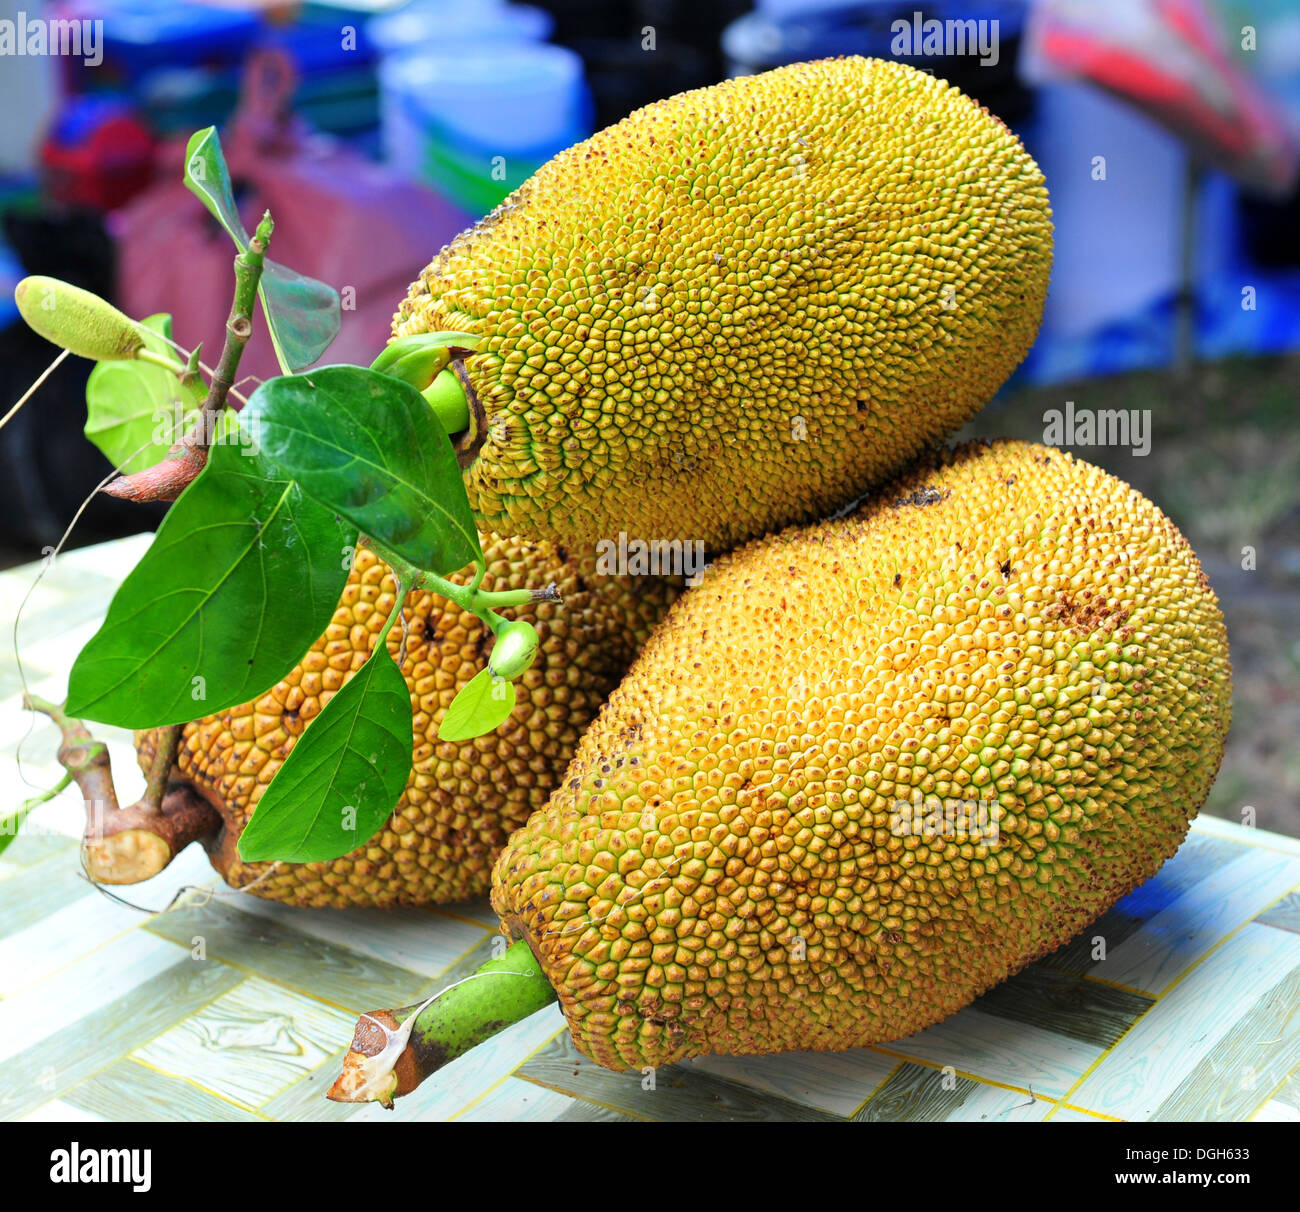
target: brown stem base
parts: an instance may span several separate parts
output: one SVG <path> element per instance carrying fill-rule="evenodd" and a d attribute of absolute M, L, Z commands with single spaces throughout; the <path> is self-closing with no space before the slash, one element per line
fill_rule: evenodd
<path fill-rule="evenodd" d="M 140 882 L 160 873 L 191 841 L 208 839 L 218 834 L 224 824 L 219 811 L 193 788 L 172 778 L 180 727 L 163 730 L 142 800 L 125 808 L 119 808 L 107 746 L 95 739 L 81 721 L 70 717 L 58 706 L 34 696 L 25 696 L 25 707 L 49 716 L 60 729 L 62 741 L 56 758 L 78 785 L 85 803 L 86 821 L 82 850 L 86 873 L 98 884 L 127 884 Z"/>
<path fill-rule="evenodd" d="M 160 872 L 191 842 L 215 835 L 222 828 L 222 818 L 215 808 L 188 784 L 171 783 L 157 809 L 145 800 L 102 816 L 97 822 L 94 814 L 89 815 L 83 849 L 85 867 L 91 879 L 102 884 L 134 884 L 150 878 Z"/>
<path fill-rule="evenodd" d="M 160 462 L 139 472 L 115 478 L 100 490 L 107 495 L 137 502 L 160 501 L 175 501 L 206 466 L 207 448 L 182 441 L 175 444 Z"/>

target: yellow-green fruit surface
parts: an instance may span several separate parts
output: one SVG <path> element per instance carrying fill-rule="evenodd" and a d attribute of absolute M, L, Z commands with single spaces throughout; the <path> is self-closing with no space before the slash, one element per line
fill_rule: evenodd
<path fill-rule="evenodd" d="M 414 283 L 394 320 L 395 335 L 461 329 L 481 339 L 464 366 L 480 407 L 465 441 L 467 491 L 481 521 L 498 530 L 570 543 L 618 538 L 701 540 L 714 552 L 788 524 L 824 516 L 892 475 L 979 410 L 1026 354 L 1036 334 L 1047 288 L 1052 247 L 1049 199 L 1041 173 L 1012 132 L 973 101 L 941 80 L 894 62 L 847 58 L 795 65 L 685 93 L 649 106 L 552 159 L 487 218 L 446 246 Z"/>
<path fill-rule="evenodd" d="M 492 635 L 476 617 L 432 592 L 412 592 L 387 642 L 410 688 L 415 746 L 413 768 L 395 814 L 368 844 L 335 861 L 300 864 L 243 863 L 235 845 L 259 798 L 302 732 L 344 682 L 364 664 L 392 606 L 398 588 L 390 570 L 370 549 L 360 549 L 332 623 L 298 667 L 259 699 L 185 725 L 178 750 L 177 772 L 220 810 L 225 826 L 208 847 L 214 865 L 228 882 L 271 899 L 311 906 L 421 904 L 460 901 L 487 891 L 492 861 L 514 829 L 547 800 L 585 729 L 679 589 L 666 578 L 599 575 L 594 558 L 576 558 L 545 544 L 485 535 L 485 591 L 556 586 L 564 601 L 531 605 L 509 613 L 536 626 L 541 641 L 536 660 L 517 682 L 518 704 L 509 719 L 491 734 L 463 742 L 439 742 L 437 728 L 456 693 L 487 664 Z M 141 765 L 150 769 L 157 732 L 138 734 Z M 464 585 L 465 572 L 448 579 Z"/>
<path fill-rule="evenodd" d="M 1057 948 L 1154 872 L 1179 846 L 1218 769 L 1230 716 L 1230 670 L 1223 616 L 1194 554 L 1169 519 L 1132 488 L 1066 453 L 1032 444 L 968 445 L 898 482 L 850 518 L 768 537 L 719 562 L 670 612 L 585 738 L 552 801 L 513 836 L 494 869 L 493 904 L 511 935 L 526 937 L 558 993 L 577 1047 L 608 1068 L 655 1066 L 703 1054 L 838 1049 L 897 1039 L 943 1019 L 1027 963 Z"/>

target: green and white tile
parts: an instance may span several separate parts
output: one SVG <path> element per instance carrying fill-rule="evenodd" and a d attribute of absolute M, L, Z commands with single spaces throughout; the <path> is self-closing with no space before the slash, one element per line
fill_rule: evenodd
<path fill-rule="evenodd" d="M 258 978 L 248 979 L 167 1031 L 132 1051 L 129 1057 L 176 1078 L 190 1081 L 240 1106 L 252 1109 L 266 1102 L 298 1078 L 317 1067 L 334 1049 L 336 1040 L 352 1033 L 353 1017 L 323 1003 Z"/>
<path fill-rule="evenodd" d="M 1244 1021 L 1253 1024 L 1273 1021 L 1274 989 L 1285 988 L 1300 960 L 1300 936 L 1249 923 L 1191 969 L 1066 1098 L 1072 1104 L 1125 1119 L 1152 1119 L 1170 1099 L 1182 1118 L 1213 1118 L 1229 1087 L 1241 1080 L 1240 1071 L 1217 1075 L 1208 1083 L 1197 1082 L 1200 1064 Z M 1264 1050 L 1266 1056 L 1288 1048 L 1300 1026 L 1294 1019 L 1295 1002 L 1285 1009 L 1291 1015 L 1281 1039 L 1269 1041 Z M 1270 1086 L 1262 1086 L 1255 1103 L 1266 1101 Z M 1232 1064 L 1230 1051 L 1219 1054 L 1223 1065 Z M 1272 1084 L 1286 1073 L 1285 1067 Z"/>

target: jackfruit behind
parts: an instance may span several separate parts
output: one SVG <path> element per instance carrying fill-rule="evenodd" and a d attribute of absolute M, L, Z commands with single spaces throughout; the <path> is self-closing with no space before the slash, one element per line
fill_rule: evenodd
<path fill-rule="evenodd" d="M 452 328 L 480 338 L 473 355 L 454 365 L 469 390 L 471 427 L 456 438 L 471 504 L 486 527 L 575 545 L 627 534 L 639 539 L 701 540 L 714 552 L 791 523 L 824 516 L 891 476 L 980 410 L 1025 355 L 1037 334 L 1052 254 L 1050 207 L 1042 175 L 1015 135 L 974 101 L 938 79 L 896 62 L 848 58 L 800 64 L 686 93 L 654 104 L 553 158 L 491 214 L 443 248 L 413 285 L 393 322 L 397 337 Z"/>
<path fill-rule="evenodd" d="M 511 838 L 495 867 L 493 903 L 511 937 L 525 939 L 560 1001 L 578 1048 L 609 1069 L 655 1067 L 700 1054 L 842 1049 L 897 1039 L 943 1019 L 1032 960 L 1054 950 L 1152 874 L 1176 851 L 1217 772 L 1229 723 L 1231 686 L 1226 633 L 1216 599 L 1188 543 L 1156 507 L 1122 482 L 1058 449 L 1009 442 L 964 447 L 913 473 L 847 519 L 768 537 L 722 560 L 670 612 L 581 744 L 553 799 Z"/>
<path fill-rule="evenodd" d="M 487 664 L 493 637 L 480 619 L 432 592 L 413 592 L 387 642 L 411 690 L 415 743 L 413 768 L 395 814 L 366 845 L 330 863 L 243 863 L 236 843 L 263 792 L 310 721 L 367 658 L 398 590 L 393 573 L 369 548 L 360 548 L 332 624 L 295 669 L 259 699 L 186 725 L 182 731 L 173 784 L 188 785 L 218 810 L 222 826 L 205 841 L 212 862 L 228 883 L 271 899 L 309 906 L 428 904 L 463 900 L 487 891 L 492 862 L 511 832 L 547 800 L 584 730 L 680 589 L 668 578 L 600 575 L 593 557 L 575 557 L 550 545 L 488 535 L 483 544 L 488 563 L 483 590 L 542 588 L 554 581 L 563 600 L 517 608 L 512 617 L 533 623 L 540 639 L 535 660 L 516 684 L 520 701 L 507 721 L 487 736 L 454 743 L 438 741 L 438 725 L 459 690 Z M 155 730 L 137 735 L 141 766 L 151 769 L 159 733 Z M 466 572 L 448 578 L 465 585 Z"/>

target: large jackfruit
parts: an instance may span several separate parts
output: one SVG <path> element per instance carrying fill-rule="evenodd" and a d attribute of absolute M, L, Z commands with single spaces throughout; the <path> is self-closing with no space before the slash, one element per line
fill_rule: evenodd
<path fill-rule="evenodd" d="M 485 526 L 572 544 L 617 538 L 701 540 L 716 551 L 789 523 L 823 516 L 891 475 L 980 410 L 1030 348 L 1041 315 L 1051 262 L 1050 208 L 1041 173 L 1011 131 L 972 100 L 940 80 L 899 63 L 850 58 L 793 65 L 654 103 L 552 159 L 481 223 L 450 242 L 413 284 L 393 323 L 396 336 L 454 328 L 481 340 L 460 370 L 471 389 L 471 428 L 458 439 L 471 502 Z"/>
<path fill-rule="evenodd" d="M 366 845 L 331 863 L 243 863 L 235 845 L 261 795 L 310 721 L 366 659 L 393 603 L 397 583 L 388 567 L 368 547 L 359 550 L 333 622 L 296 668 L 260 699 L 185 725 L 180 739 L 176 776 L 216 807 L 222 820 L 218 833 L 204 840 L 214 865 L 230 884 L 272 899 L 308 906 L 423 904 L 463 900 L 487 890 L 492 861 L 514 829 L 545 802 L 574 751 L 578 739 L 680 588 L 668 578 L 598 575 L 593 557 L 576 558 L 545 543 L 486 536 L 484 590 L 557 587 L 564 600 L 518 608 L 512 615 L 532 621 L 541 637 L 537 660 L 516 684 L 519 703 L 507 722 L 488 735 L 464 742 L 439 742 L 437 729 L 454 696 L 486 663 L 492 635 L 478 618 L 434 593 L 413 592 L 387 642 L 411 690 L 415 744 L 413 768 L 395 814 Z M 158 732 L 137 734 L 141 765 L 151 769 Z M 464 584 L 465 571 L 448 579 Z"/>
<path fill-rule="evenodd" d="M 655 1066 L 698 1054 L 840 1049 L 900 1038 L 946 1017 L 995 983 L 1063 943 L 1157 869 L 1179 846 L 1217 771 L 1230 718 L 1230 672 L 1224 620 L 1196 558 L 1175 527 L 1137 491 L 1070 455 L 1037 445 L 968 446 L 913 474 L 849 519 L 768 537 L 724 560 L 678 602 L 586 736 L 552 801 L 511 838 L 495 867 L 493 903 L 511 935 L 525 938 L 559 997 L 579 1049 L 608 1068 Z"/>

